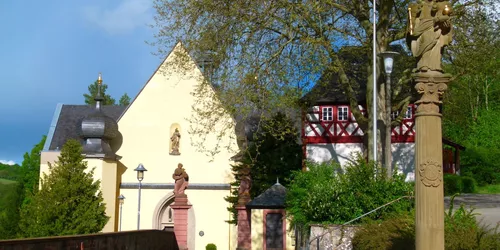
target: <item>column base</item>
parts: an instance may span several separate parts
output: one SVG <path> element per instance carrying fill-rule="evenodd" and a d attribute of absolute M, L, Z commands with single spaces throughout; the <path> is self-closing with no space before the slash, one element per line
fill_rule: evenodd
<path fill-rule="evenodd" d="M 188 250 L 188 210 L 193 206 L 188 203 L 187 195 L 179 195 L 175 197 L 174 203 L 170 206 L 174 211 L 174 231 L 178 245 L 180 250 Z"/>
<path fill-rule="evenodd" d="M 251 248 L 251 225 L 250 210 L 247 209 L 246 206 L 242 205 L 237 205 L 236 208 L 238 212 L 238 239 L 237 250 L 250 250 Z"/>

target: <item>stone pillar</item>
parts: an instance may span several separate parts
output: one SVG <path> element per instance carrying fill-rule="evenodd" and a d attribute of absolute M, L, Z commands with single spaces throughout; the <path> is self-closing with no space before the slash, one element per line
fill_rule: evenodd
<path fill-rule="evenodd" d="M 418 105 L 416 113 L 416 136 L 415 165 L 416 177 L 415 188 L 416 210 L 416 250 L 444 250 L 444 205 L 442 140 L 441 116 L 440 109 L 442 95 L 447 88 L 450 76 L 436 71 L 430 71 L 422 73 L 416 73 L 414 77 L 416 88 L 421 97 L 416 103 Z"/>
<path fill-rule="evenodd" d="M 252 184 L 251 172 L 249 166 L 244 166 L 239 172 L 240 180 L 240 184 L 238 192 L 239 195 L 238 202 L 236 205 L 236 209 L 238 213 L 238 239 L 237 250 L 251 250 L 251 223 L 250 210 L 246 209 L 246 204 L 251 201 L 251 197 L 250 192 Z"/>
<path fill-rule="evenodd" d="M 237 250 L 250 250 L 251 248 L 251 229 L 250 210 L 247 209 L 245 205 L 237 205 L 236 208 L 238 212 L 238 239 Z"/>
<path fill-rule="evenodd" d="M 188 195 L 182 194 L 180 195 L 176 195 L 174 202 L 171 207 L 174 211 L 174 231 L 178 245 L 180 250 L 188 250 L 188 241 L 187 243 L 188 235 L 188 211 L 193 206 L 189 204 L 187 196 Z"/>

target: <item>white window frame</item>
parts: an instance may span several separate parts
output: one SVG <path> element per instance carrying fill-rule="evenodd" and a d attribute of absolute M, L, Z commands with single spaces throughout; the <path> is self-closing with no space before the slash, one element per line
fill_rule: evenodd
<path fill-rule="evenodd" d="M 326 106 L 321 108 L 322 113 L 321 114 L 321 120 L 324 121 L 333 121 L 333 107 L 329 106 L 330 107 Z"/>
<path fill-rule="evenodd" d="M 413 111 L 412 113 L 413 109 L 412 111 L 413 108 L 410 106 L 408 106 L 406 111 L 405 114 L 404 119 L 412 119 L 412 115 Z"/>
<path fill-rule="evenodd" d="M 347 106 L 338 106 L 337 109 L 337 120 L 340 121 L 348 121 L 349 119 L 349 107 Z M 345 114 L 345 118 L 344 116 Z"/>

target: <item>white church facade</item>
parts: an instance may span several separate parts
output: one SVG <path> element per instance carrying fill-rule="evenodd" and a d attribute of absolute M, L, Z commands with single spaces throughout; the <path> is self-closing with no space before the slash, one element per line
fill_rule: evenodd
<path fill-rule="evenodd" d="M 231 193 L 230 182 L 234 179 L 231 170 L 232 158 L 238 151 L 236 140 L 234 120 L 228 115 L 223 115 L 218 124 L 213 124 L 212 133 L 202 135 L 193 131 L 199 126 L 206 126 L 197 118 L 196 108 L 202 109 L 208 105 L 220 106 L 211 86 L 205 82 L 202 72 L 179 42 L 128 107 L 112 106 L 66 105 L 61 103 L 57 106 L 44 149 L 41 154 L 41 175 L 49 172 L 48 163 L 55 162 L 65 141 L 70 138 L 79 139 L 82 143 L 89 169 L 95 168 L 94 178 L 100 180 L 107 214 L 111 218 L 102 232 L 112 232 L 145 229 L 174 230 L 175 219 L 182 220 L 185 227 L 175 235 L 183 235 L 185 247 L 189 249 L 205 249 L 206 244 L 213 243 L 220 249 L 235 249 L 237 236 L 236 227 L 227 223 L 231 215 L 226 208 L 230 205 L 223 199 Z M 172 176 L 179 163 L 183 164 L 185 171 L 189 176 L 189 183 L 186 190 L 187 202 L 184 206 L 174 206 L 174 180 Z M 136 169 L 140 163 L 146 169 L 141 184 L 139 214 L 139 183 Z M 184 57 L 185 62 L 182 68 L 176 67 L 175 61 L 180 57 Z M 212 154 L 206 151 L 218 147 L 225 149 Z M 201 89 L 205 96 L 194 95 Z M 123 204 L 119 201 L 120 194 L 125 197 Z M 179 217 L 177 211 L 185 212 L 185 216 Z"/>

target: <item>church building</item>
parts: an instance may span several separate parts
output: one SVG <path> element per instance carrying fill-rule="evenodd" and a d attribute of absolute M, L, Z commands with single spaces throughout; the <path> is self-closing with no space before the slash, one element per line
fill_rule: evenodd
<path fill-rule="evenodd" d="M 237 232 L 235 226 L 227 223 L 231 216 L 227 209 L 229 205 L 223 198 L 231 194 L 230 182 L 234 179 L 231 171 L 232 157 L 238 153 L 238 149 L 235 130 L 235 122 L 230 115 L 224 115 L 210 126 L 209 134 L 201 134 L 194 131 L 207 124 L 196 112 L 210 107 L 222 107 L 219 102 L 211 85 L 207 84 L 200 69 L 179 42 L 157 69 L 128 107 L 101 105 L 101 95 L 96 96 L 97 105 L 78 105 L 58 104 L 55 111 L 44 148 L 41 154 L 41 176 L 49 171 L 48 164 L 57 161 L 64 143 L 70 138 L 80 140 L 89 169 L 95 168 L 94 178 L 101 181 L 101 188 L 106 206 L 106 213 L 110 218 L 102 232 L 112 232 L 143 229 L 174 230 L 180 247 L 186 249 L 205 249 L 206 244 L 213 243 L 220 249 L 236 249 Z M 179 60 L 183 60 L 182 67 L 178 67 Z M 99 76 L 98 84 L 103 82 Z"/>

